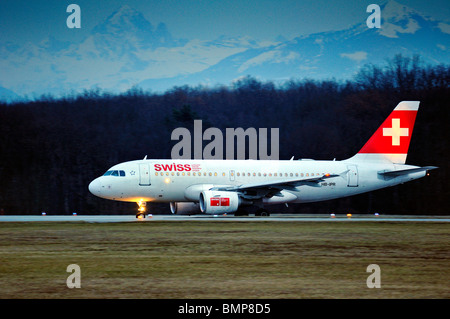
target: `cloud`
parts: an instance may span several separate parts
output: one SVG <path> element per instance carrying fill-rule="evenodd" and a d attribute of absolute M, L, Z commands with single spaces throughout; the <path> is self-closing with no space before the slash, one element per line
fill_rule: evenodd
<path fill-rule="evenodd" d="M 356 51 L 358 52 L 350 53 L 341 53 L 340 55 L 341 57 L 350 59 L 357 62 L 360 62 L 367 59 L 367 52 L 363 51 Z"/>
<path fill-rule="evenodd" d="M 450 34 L 450 25 L 445 23 L 442 23 L 442 22 L 438 24 L 439 29 L 443 32 L 449 34 Z"/>

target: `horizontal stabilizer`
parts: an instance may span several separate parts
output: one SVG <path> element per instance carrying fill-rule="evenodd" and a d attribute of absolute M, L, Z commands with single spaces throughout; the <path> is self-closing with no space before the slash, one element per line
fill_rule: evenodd
<path fill-rule="evenodd" d="M 439 167 L 431 166 L 425 166 L 427 167 L 422 167 L 409 169 L 392 171 L 382 171 L 378 172 L 378 174 L 386 176 L 397 176 L 424 171 L 433 170 L 431 169 L 436 169 Z"/>

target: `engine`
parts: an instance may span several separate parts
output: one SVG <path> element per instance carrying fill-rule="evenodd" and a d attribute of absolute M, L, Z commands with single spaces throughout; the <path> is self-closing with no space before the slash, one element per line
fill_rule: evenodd
<path fill-rule="evenodd" d="M 188 215 L 199 214 L 200 212 L 199 204 L 198 203 L 190 202 L 170 202 L 170 210 L 172 214 L 184 215 Z"/>
<path fill-rule="evenodd" d="M 241 199 L 239 198 L 238 194 L 234 192 L 220 191 L 204 191 L 200 193 L 199 201 L 200 207 L 201 212 L 207 214 L 216 214 L 231 213 L 236 212 L 238 208 L 241 203 Z"/>

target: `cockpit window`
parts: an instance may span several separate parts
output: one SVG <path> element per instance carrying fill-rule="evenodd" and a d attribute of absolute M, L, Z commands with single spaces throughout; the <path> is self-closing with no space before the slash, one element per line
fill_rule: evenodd
<path fill-rule="evenodd" d="M 122 177 L 126 176 L 125 171 L 121 170 L 110 170 L 106 172 L 105 173 L 103 176 L 118 176 Z"/>

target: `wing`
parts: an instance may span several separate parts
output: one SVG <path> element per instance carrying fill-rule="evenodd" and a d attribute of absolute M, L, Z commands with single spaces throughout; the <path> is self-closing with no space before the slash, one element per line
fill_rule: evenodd
<path fill-rule="evenodd" d="M 327 179 L 342 176 L 346 174 L 349 171 L 347 170 L 339 174 L 327 174 L 320 176 L 297 179 L 283 180 L 255 183 L 242 184 L 242 185 L 214 187 L 210 190 L 239 192 L 242 197 L 250 199 L 275 196 L 275 195 L 279 196 L 279 193 L 283 190 L 290 190 L 295 191 L 296 187 L 304 185 L 316 187 L 320 187 L 320 183 Z"/>

